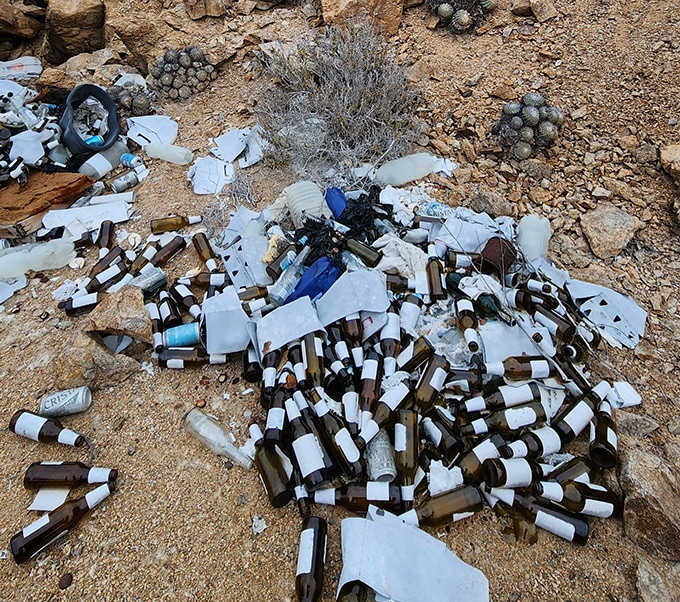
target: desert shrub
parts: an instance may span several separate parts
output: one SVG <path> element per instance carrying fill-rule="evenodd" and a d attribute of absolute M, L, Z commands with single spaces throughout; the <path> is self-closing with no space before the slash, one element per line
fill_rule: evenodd
<path fill-rule="evenodd" d="M 400 63 L 384 37 L 368 22 L 357 20 L 338 25 L 328 26 L 318 32 L 301 38 L 289 47 L 278 45 L 259 54 L 264 74 L 271 78 L 271 84 L 257 100 L 256 111 L 266 139 L 270 144 L 268 159 L 270 165 L 289 164 L 300 176 L 325 184 L 342 180 L 357 183 L 350 170 L 365 162 L 374 164 L 409 153 L 414 134 L 411 129 L 419 94 L 406 78 L 404 65 Z"/>

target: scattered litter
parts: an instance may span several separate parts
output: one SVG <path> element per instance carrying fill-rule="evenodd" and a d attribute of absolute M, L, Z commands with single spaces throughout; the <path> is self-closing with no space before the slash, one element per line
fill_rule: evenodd
<path fill-rule="evenodd" d="M 219 194 L 227 183 L 232 183 L 234 176 L 234 168 L 229 164 L 212 157 L 204 157 L 197 160 L 188 171 L 187 178 L 192 184 L 194 193 L 199 194 Z"/>
<path fill-rule="evenodd" d="M 264 518 L 258 515 L 253 516 L 252 526 L 253 534 L 258 535 L 262 533 L 266 529 L 268 525 L 266 523 Z"/>
<path fill-rule="evenodd" d="M 250 388 L 247 388 L 241 392 L 241 396 L 245 396 L 254 393 L 254 389 Z"/>

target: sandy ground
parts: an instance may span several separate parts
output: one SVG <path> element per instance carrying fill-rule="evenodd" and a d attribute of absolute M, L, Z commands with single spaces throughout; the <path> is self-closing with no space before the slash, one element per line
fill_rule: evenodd
<path fill-rule="evenodd" d="M 512 16 L 503 1 L 482 35 L 457 36 L 427 29 L 424 6 L 408 9 L 394 44 L 422 75 L 425 98 L 423 108 L 434 137 L 450 142 L 453 159 L 468 167 L 470 160 L 456 150 L 455 128 L 473 123 L 486 137 L 504 102 L 488 94 L 501 84 L 509 84 L 521 95 L 535 84 L 568 114 L 583 107 L 586 117 L 566 120 L 560 143 L 549 155 L 556 174 L 546 186 L 548 199 L 537 202 L 540 183 L 524 177 L 505 185 L 480 158 L 464 191 L 480 187 L 520 201 L 518 215 L 533 211 L 550 217 L 559 242 L 550 253 L 576 276 L 630 293 L 649 313 L 647 336 L 635 352 L 608 350 L 588 362 L 595 373 L 627 380 L 641 393 L 644 404 L 633 412 L 653 416 L 662 426 L 638 444 L 678 462 L 680 438 L 669 434 L 667 424 L 678 417 L 678 238 L 669 207 L 675 189 L 654 163 L 642 164 L 629 150 L 615 151 L 624 135 L 659 146 L 678 142 L 680 52 L 676 36 L 680 2 L 557 0 L 560 17 L 527 31 L 529 21 Z M 186 433 L 181 418 L 201 398 L 243 444 L 250 420 L 264 418 L 256 392 L 247 394 L 239 363 L 190 371 L 139 371 L 121 385 L 95 391 L 92 410 L 63 422 L 89 435 L 97 447 L 96 465 L 119 469 L 119 489 L 71 534 L 25 565 L 17 566 L 7 551 L 0 562 L 0 601 L 90 600 L 111 601 L 209 600 L 292 600 L 300 521 L 296 506 L 271 509 L 254 469 L 229 468 Z M 506 523 L 487 509 L 467 521 L 431 531 L 464 560 L 486 573 L 493 602 L 538 601 L 634 601 L 638 549 L 625 537 L 621 520 L 593 520 L 589 544 L 581 549 L 542 531 L 536 546 L 507 541 L 501 532 Z M 0 364 L 0 414 L 5 422 L 20 407 L 37 409 L 40 397 L 54 388 L 57 355 L 69 355 L 63 343 L 84 319 L 64 317 L 49 294 L 65 279 L 85 275 L 67 268 L 50 274 L 47 283 L 33 278 L 27 288 L 5 303 L 0 318 L 3 358 Z M 228 63 L 212 88 L 187 105 L 164 103 L 165 111 L 180 122 L 179 143 L 205 155 L 208 135 L 254 123 L 248 110 L 261 82 L 249 76 L 241 64 Z M 604 177 L 621 173 L 639 192 L 640 205 L 617 197 L 614 203 L 646 222 L 627 249 L 613 260 L 599 260 L 589 252 L 577 219 L 593 202 L 588 192 Z M 0 433 L 2 512 L 0 516 L 0 549 L 8 548 L 9 537 L 35 518 L 26 509 L 32 496 L 22 487 L 23 470 L 34 461 L 87 459 L 84 451 L 22 440 L 4 429 Z M 136 216 L 124 229 L 147 237 L 149 219 L 171 213 L 202 214 L 215 199 L 193 195 L 185 180 L 185 168 L 150 161 L 151 175 L 137 189 Z M 333 600 L 341 568 L 340 520 L 348 514 L 339 509 L 319 507 L 314 510 L 330 522 L 324 600 Z M 252 171 L 257 207 L 268 205 L 295 176 L 255 167 Z M 267 38 L 293 39 L 305 26 L 299 7 L 272 8 Z M 186 25 L 186 42 L 205 43 L 225 28 L 224 21 L 210 19 Z M 194 252 L 187 252 L 168 269 L 175 276 L 196 265 Z M 470 98 L 462 98 L 456 88 L 479 73 L 484 73 Z M 131 16 L 138 5 L 120 2 L 108 10 Z M 455 204 L 457 194 L 433 185 L 432 194 Z M 254 536 L 251 525 L 256 515 L 265 519 L 267 530 Z M 73 573 L 73 585 L 61 592 L 57 584 L 64 573 Z M 88 251 L 86 266 L 94 262 L 94 251 Z"/>

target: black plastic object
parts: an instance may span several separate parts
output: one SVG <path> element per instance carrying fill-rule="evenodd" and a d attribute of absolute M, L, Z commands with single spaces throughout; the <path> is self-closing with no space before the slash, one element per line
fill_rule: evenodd
<path fill-rule="evenodd" d="M 62 141 L 74 155 L 84 153 L 90 154 L 107 149 L 112 146 L 119 136 L 120 132 L 116 106 L 113 100 L 103 88 L 90 84 L 84 84 L 74 88 L 68 96 L 66 102 L 66 108 L 60 120 L 59 124 L 62 129 Z M 93 97 L 103 105 L 108 112 L 108 132 L 103 136 L 104 140 L 103 144 L 94 147 L 87 145 L 75 129 L 73 125 L 73 112 L 89 97 Z"/>

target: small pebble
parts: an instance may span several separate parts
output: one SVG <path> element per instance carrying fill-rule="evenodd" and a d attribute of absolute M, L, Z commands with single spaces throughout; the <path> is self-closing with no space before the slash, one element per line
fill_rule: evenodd
<path fill-rule="evenodd" d="M 73 577 L 72 573 L 66 573 L 61 576 L 61 577 L 58 584 L 59 588 L 59 589 L 63 590 L 68 588 L 72 583 L 73 579 Z"/>
<path fill-rule="evenodd" d="M 206 405 L 206 400 L 202 398 L 197 400 L 196 399 L 195 406 L 198 408 L 204 408 Z"/>
<path fill-rule="evenodd" d="M 136 451 L 136 447 L 133 445 L 132 445 L 128 447 L 128 451 L 127 452 L 129 456 L 130 456 L 134 455 Z"/>

